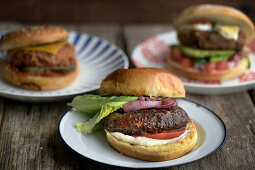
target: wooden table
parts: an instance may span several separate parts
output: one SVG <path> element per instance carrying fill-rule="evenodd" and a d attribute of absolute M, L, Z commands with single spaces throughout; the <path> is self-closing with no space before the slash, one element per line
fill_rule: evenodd
<path fill-rule="evenodd" d="M 67 147 L 61 140 L 58 133 L 58 123 L 62 115 L 69 109 L 65 102 L 59 103 L 46 103 L 40 104 L 26 103 L 0 98 L 0 169 L 95 169 L 122 169 L 122 168 L 110 166 L 93 161 L 82 156 Z M 179 167 L 169 168 L 170 169 L 185 169 L 183 168 L 195 169 L 255 169 L 255 112 L 254 105 L 252 100 L 254 93 L 245 91 L 240 93 L 224 95 L 208 96 L 187 94 L 187 98 L 207 106 L 217 113 L 222 118 L 226 125 L 228 132 L 227 139 L 224 145 L 212 156 L 191 164 Z M 156 34 L 168 31 L 172 28 L 170 25 L 126 25 L 122 26 L 112 25 L 72 25 L 61 25 L 69 30 L 73 30 L 94 35 L 108 40 L 118 45 L 130 56 L 131 52 L 135 45 L 147 38 Z M 0 23 L 0 32 L 19 27 L 23 25 L 16 23 Z"/>

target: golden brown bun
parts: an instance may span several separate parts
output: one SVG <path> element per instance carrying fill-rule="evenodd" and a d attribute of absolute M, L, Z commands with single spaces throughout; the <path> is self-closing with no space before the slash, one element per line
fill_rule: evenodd
<path fill-rule="evenodd" d="M 245 33 L 247 42 L 253 39 L 254 35 L 254 26 L 252 22 L 245 14 L 238 10 L 234 8 L 226 6 L 220 5 L 206 4 L 202 4 L 204 5 L 198 5 L 187 8 L 183 11 L 175 21 L 174 24 L 177 29 L 181 26 L 190 22 L 195 19 L 209 19 L 213 21 L 225 24 L 234 25 L 238 25 L 243 32 Z"/>
<path fill-rule="evenodd" d="M 7 33 L 1 37 L 0 42 L 0 50 L 7 50 L 26 46 L 37 45 L 41 44 L 57 42 L 58 41 L 62 41 L 67 39 L 68 35 L 67 31 L 64 29 L 59 27 L 49 26 L 31 26 L 33 27 L 28 27 L 12 31 Z"/>
<path fill-rule="evenodd" d="M 186 77 L 197 80 L 210 81 L 216 81 L 229 79 L 237 77 L 246 71 L 248 67 L 248 61 L 244 56 L 243 58 L 236 67 L 222 71 L 204 72 L 202 72 L 196 69 L 192 68 L 186 68 L 170 59 L 170 57 L 168 57 L 167 60 L 168 65 L 170 66 L 173 71 L 185 77 Z"/>
<path fill-rule="evenodd" d="M 111 132 L 106 131 L 106 136 L 109 143 L 112 147 L 121 153 L 128 156 L 139 159 L 143 160 L 152 161 L 164 161 L 177 158 L 182 156 L 189 152 L 194 148 L 197 143 L 197 132 L 195 127 L 192 121 L 190 121 L 187 125 L 187 129 L 191 131 L 183 137 L 174 142 L 160 145 L 145 146 L 136 144 L 132 144 L 127 141 L 117 138 L 111 134 Z"/>
<path fill-rule="evenodd" d="M 78 75 L 78 67 L 77 65 L 75 70 L 69 73 L 58 76 L 49 77 L 45 76 L 36 76 L 23 74 L 19 74 L 14 71 L 10 68 L 9 64 L 8 64 L 4 62 L 0 64 L 1 68 L 1 72 L 3 79 L 10 83 L 11 84 L 24 89 L 39 91 L 44 91 L 55 90 L 63 88 L 68 86 L 74 82 Z"/>
<path fill-rule="evenodd" d="M 152 68 L 135 68 L 133 69 L 119 69 L 115 71 L 106 77 L 102 82 L 99 92 L 102 95 L 123 95 L 146 96 L 155 96 L 176 97 L 185 97 L 185 90 L 183 85 L 181 81 L 177 76 L 172 73 L 162 69 Z"/>

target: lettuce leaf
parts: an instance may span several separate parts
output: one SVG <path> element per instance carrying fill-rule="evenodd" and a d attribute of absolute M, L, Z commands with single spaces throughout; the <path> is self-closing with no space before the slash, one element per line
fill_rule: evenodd
<path fill-rule="evenodd" d="M 111 113 L 119 109 L 128 102 L 110 102 L 105 104 L 104 104 L 101 109 L 101 111 L 96 114 L 90 119 L 86 122 L 77 122 L 75 125 L 77 129 L 78 132 L 81 132 L 87 135 L 91 133 L 100 127 L 95 127 L 103 118 L 107 116 Z"/>
<path fill-rule="evenodd" d="M 85 113 L 87 115 L 93 115 L 100 111 L 103 105 L 110 102 L 131 102 L 129 101 L 137 100 L 137 97 L 135 96 L 120 96 L 102 97 L 98 95 L 86 94 L 82 96 L 76 96 L 71 103 L 68 103 L 69 106 L 71 106 L 77 110 L 77 111 Z"/>
<path fill-rule="evenodd" d="M 134 96 L 121 96 L 103 97 L 96 95 L 85 95 L 81 96 L 78 96 L 73 99 L 72 103 L 67 104 L 73 107 L 78 111 L 83 112 L 83 113 L 94 117 L 90 118 L 87 122 L 76 122 L 75 126 L 78 132 L 81 132 L 87 135 L 95 131 L 101 127 L 99 122 L 105 117 L 109 115 L 111 113 L 119 109 L 124 105 L 127 103 L 138 99 L 138 97 Z"/>

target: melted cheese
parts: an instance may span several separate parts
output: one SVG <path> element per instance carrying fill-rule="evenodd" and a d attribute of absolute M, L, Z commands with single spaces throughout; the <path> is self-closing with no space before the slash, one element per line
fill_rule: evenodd
<path fill-rule="evenodd" d="M 237 40 L 238 38 L 240 28 L 238 26 L 224 25 L 220 25 L 216 27 L 216 29 L 219 33 L 222 36 L 227 39 L 232 39 Z"/>
<path fill-rule="evenodd" d="M 46 52 L 52 54 L 56 54 L 62 46 L 63 47 L 67 42 L 65 41 L 60 41 L 62 42 L 58 42 L 49 44 L 40 45 L 32 46 L 22 47 L 17 49 L 9 50 L 8 51 L 8 55 L 11 56 L 17 52 L 21 50 L 33 51 L 37 51 Z"/>

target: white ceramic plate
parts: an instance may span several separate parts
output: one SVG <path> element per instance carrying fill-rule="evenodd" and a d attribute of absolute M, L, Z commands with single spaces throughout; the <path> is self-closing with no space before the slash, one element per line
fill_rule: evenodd
<path fill-rule="evenodd" d="M 107 142 L 104 131 L 96 132 L 86 136 L 76 131 L 74 126 L 76 122 L 84 121 L 88 120 L 88 117 L 81 113 L 74 111 L 69 111 L 65 113 L 59 123 L 59 132 L 60 136 L 65 143 L 71 148 L 78 153 L 86 157 L 99 162 L 111 165 L 123 167 L 138 168 L 152 168 L 167 167 L 187 164 L 204 158 L 211 155 L 217 151 L 221 147 L 224 142 L 226 138 L 226 128 L 223 122 L 217 114 L 212 111 L 204 106 L 188 100 L 184 99 L 177 99 L 179 107 L 180 105 L 188 114 L 193 121 L 197 129 L 198 135 L 198 143 L 192 151 L 185 155 L 179 158 L 173 160 L 158 162 L 152 162 L 144 161 L 128 157 L 121 154 L 112 148 Z"/>
<path fill-rule="evenodd" d="M 162 68 L 166 69 L 171 70 L 164 61 L 165 57 L 169 55 L 170 51 L 169 45 L 178 44 L 178 42 L 175 31 L 171 31 L 169 32 L 163 33 L 156 36 L 152 37 L 137 45 L 134 49 L 132 53 L 132 61 L 136 67 L 151 67 Z M 249 70 L 237 78 L 229 80 L 213 82 L 207 81 L 201 81 L 193 80 L 186 78 L 180 76 L 184 84 L 186 91 L 190 93 L 203 94 L 224 94 L 229 93 L 238 92 L 250 89 L 255 87 L 255 57 L 252 57 L 251 66 L 250 70 Z"/>
<path fill-rule="evenodd" d="M 76 81 L 70 86 L 66 88 L 54 91 L 33 91 L 21 89 L 11 85 L 7 83 L 0 78 L 0 96 L 17 100 L 25 101 L 42 102 L 48 102 L 53 101 L 64 100 L 73 96 L 79 94 L 87 92 L 98 89 L 100 85 L 102 80 L 110 73 L 119 68 L 128 68 L 129 64 L 126 54 L 118 47 L 108 41 L 87 34 L 83 34 L 76 32 L 70 31 L 68 41 L 74 45 L 76 50 L 76 55 L 80 69 L 80 73 Z M 5 53 L 0 53 L 0 59 L 5 57 Z"/>

